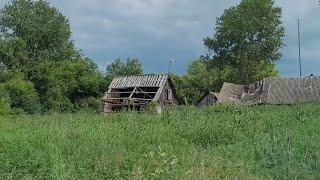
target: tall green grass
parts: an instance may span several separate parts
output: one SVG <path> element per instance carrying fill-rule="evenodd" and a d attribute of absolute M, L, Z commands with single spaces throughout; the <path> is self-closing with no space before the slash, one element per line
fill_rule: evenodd
<path fill-rule="evenodd" d="M 149 113 L 122 113 L 105 116 L 87 113 L 0 117 L 0 179 L 320 179 L 320 105 L 314 104 L 294 106 L 267 106 L 249 107 L 221 106 L 199 109 L 192 107 L 180 107 L 168 109 L 161 115 Z"/>

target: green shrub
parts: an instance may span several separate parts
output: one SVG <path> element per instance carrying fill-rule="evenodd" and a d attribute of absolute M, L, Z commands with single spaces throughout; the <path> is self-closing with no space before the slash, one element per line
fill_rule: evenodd
<path fill-rule="evenodd" d="M 39 112 L 40 108 L 40 104 L 39 103 L 37 94 L 34 88 L 34 85 L 30 82 L 25 81 L 19 78 L 15 78 L 7 82 L 3 85 L 10 98 L 10 105 L 12 109 L 20 109 L 25 112 L 28 113 L 35 113 Z"/>
<path fill-rule="evenodd" d="M 4 84 L 0 84 L 0 115 L 10 114 L 12 113 L 11 104 L 10 98 L 8 93 L 7 92 L 4 87 Z"/>
<path fill-rule="evenodd" d="M 83 109 L 95 112 L 99 112 L 101 108 L 101 100 L 98 98 L 93 97 L 89 97 L 87 98 L 81 99 L 76 102 L 76 108 L 79 109 Z"/>
<path fill-rule="evenodd" d="M 53 88 L 49 90 L 48 94 L 48 98 L 46 101 L 45 107 L 47 110 L 59 112 L 72 112 L 76 109 L 74 109 L 74 105 L 68 97 L 64 95 L 63 94 L 60 89 L 56 88 Z"/>

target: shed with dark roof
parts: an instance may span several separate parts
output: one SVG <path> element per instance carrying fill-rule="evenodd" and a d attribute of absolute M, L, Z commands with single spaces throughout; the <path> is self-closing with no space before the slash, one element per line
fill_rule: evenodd
<path fill-rule="evenodd" d="M 217 103 L 219 95 L 219 93 L 211 92 L 210 92 L 204 96 L 203 97 L 199 102 L 198 100 L 197 107 L 202 107 L 211 106 Z"/>

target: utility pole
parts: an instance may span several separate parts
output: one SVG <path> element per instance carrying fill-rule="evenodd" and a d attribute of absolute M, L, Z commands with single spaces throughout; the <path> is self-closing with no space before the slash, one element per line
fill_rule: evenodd
<path fill-rule="evenodd" d="M 171 72 L 171 66 L 172 64 L 175 60 L 172 58 L 169 62 L 168 74 L 172 73 Z"/>
<path fill-rule="evenodd" d="M 302 72 L 301 57 L 301 47 L 300 32 L 300 19 L 298 19 L 298 36 L 299 50 L 299 65 L 300 75 L 300 79 L 302 76 Z"/>

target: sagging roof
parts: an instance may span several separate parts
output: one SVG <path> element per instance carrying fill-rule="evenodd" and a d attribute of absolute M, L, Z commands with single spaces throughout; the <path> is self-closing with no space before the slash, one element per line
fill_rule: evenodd
<path fill-rule="evenodd" d="M 112 89 L 119 88 L 123 88 L 142 87 L 160 87 L 164 85 L 169 78 L 169 75 L 165 74 L 156 75 L 154 74 L 151 74 L 147 75 L 141 75 L 127 76 L 123 76 L 115 78 L 113 80 L 109 86 L 109 88 L 114 88 Z"/>
<path fill-rule="evenodd" d="M 172 89 L 172 92 L 179 104 L 183 104 L 183 102 L 178 95 L 172 80 L 168 74 L 147 74 L 145 75 L 139 75 L 121 76 L 114 78 L 108 88 L 110 90 L 109 91 L 118 89 L 135 88 L 160 88 L 157 93 L 154 99 L 152 100 L 157 101 L 159 97 L 162 89 L 166 84 L 168 82 Z M 108 91 L 102 99 L 103 100 L 107 99 L 108 95 Z"/>
<path fill-rule="evenodd" d="M 200 103 L 201 101 L 209 95 L 211 95 L 215 96 L 218 100 L 219 94 L 218 92 L 213 92 L 209 91 L 211 92 L 207 93 L 201 97 L 199 101 L 198 100 L 196 104 Z"/>
<path fill-rule="evenodd" d="M 277 77 L 275 78 L 266 78 L 261 81 L 252 84 L 246 85 L 239 85 L 228 83 L 224 83 L 218 98 L 218 103 L 233 103 L 245 105 L 268 104 L 273 104 L 277 105 L 286 104 L 291 104 L 311 102 L 320 102 L 320 77 L 291 78 L 285 78 Z"/>

